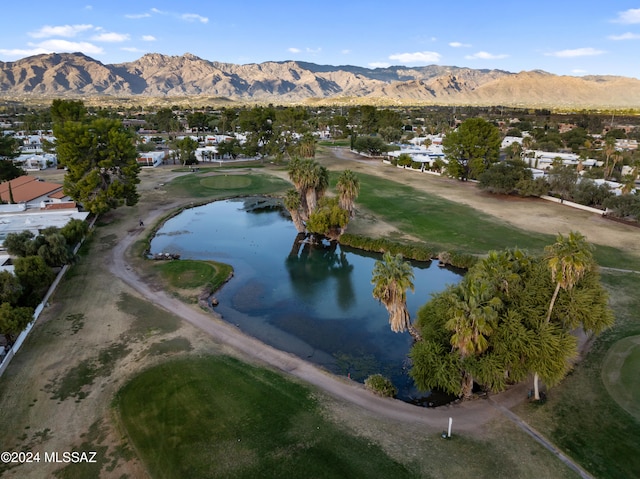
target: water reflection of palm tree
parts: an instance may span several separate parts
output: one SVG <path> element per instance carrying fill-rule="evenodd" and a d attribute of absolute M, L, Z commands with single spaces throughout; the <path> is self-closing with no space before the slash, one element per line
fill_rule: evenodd
<path fill-rule="evenodd" d="M 310 298 L 318 294 L 326 294 L 326 290 L 317 286 L 328 279 L 335 278 L 336 282 L 336 295 L 339 306 L 343 309 L 347 309 L 353 304 L 355 297 L 352 281 L 353 266 L 348 261 L 346 254 L 339 249 L 337 242 L 328 242 L 316 241 L 302 233 L 297 235 L 285 263 L 291 280 L 292 287 L 298 296 L 304 298 Z"/>

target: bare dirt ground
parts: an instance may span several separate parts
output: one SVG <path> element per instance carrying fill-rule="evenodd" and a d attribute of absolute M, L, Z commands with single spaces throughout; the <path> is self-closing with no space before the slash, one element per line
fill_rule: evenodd
<path fill-rule="evenodd" d="M 162 187 L 178 174 L 167 167 L 141 172 L 141 201 L 136 207 L 112 213 L 106 226 L 97 228 L 92 239 L 91 256 L 72 269 L 65 286 L 55 295 L 33 332 L 0 381 L 0 450 L 61 452 L 73 450 L 99 451 L 103 463 L 83 477 L 146 477 L 146 471 L 137 459 L 123 431 L 113 416 L 112 401 L 119 388 L 138 372 L 174 354 L 183 354 L 186 350 L 162 350 L 161 346 L 177 339 L 187 342 L 192 354 L 217 353 L 232 354 L 245 360 L 269 365 L 315 386 L 329 395 L 325 402 L 327 411 L 360 434 L 377 436 L 377 429 L 397 430 L 399 426 L 433 432 L 444 430 L 449 417 L 453 417 L 456 431 L 480 438 L 502 413 L 487 402 L 479 400 L 437 409 L 420 409 L 401 402 L 374 396 L 347 378 L 335 377 L 300 359 L 267 346 L 244 334 L 234 327 L 166 293 L 136 268 L 129 246 L 146 232 L 137 223 L 142 218 L 147 227 L 179 204 Z M 553 234 L 579 228 L 594 242 L 620 247 L 640 255 L 637 230 L 608 222 L 588 214 L 544 202 L 511 202 L 506 209 L 504 202 L 477 192 L 472 186 L 389 167 L 377 161 L 363 161 L 356 155 L 336 149 L 334 158 L 323 158 L 331 166 L 340 166 L 392 178 L 428 192 L 468 204 L 527 230 Z M 40 462 L 0 469 L 1 477 L 22 478 L 50 477 L 66 465 Z M 524 389 L 516 388 L 493 398 L 499 405 L 509 407 L 525 398 Z M 152 316 L 161 326 L 145 321 L 136 306 L 137 302 L 151 302 Z M 392 227 L 375 222 L 375 233 L 388 233 Z M 50 181 L 61 180 L 62 172 L 41 175 Z M 399 445 L 390 443 L 385 446 L 392 453 Z"/>

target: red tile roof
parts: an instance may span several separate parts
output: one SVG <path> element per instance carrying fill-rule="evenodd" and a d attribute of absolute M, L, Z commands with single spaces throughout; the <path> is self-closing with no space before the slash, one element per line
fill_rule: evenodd
<path fill-rule="evenodd" d="M 5 203 L 10 201 L 10 195 L 15 203 L 28 202 L 45 195 L 49 195 L 62 189 L 63 185 L 41 181 L 31 176 L 25 175 L 6 182 L 0 183 L 0 197 Z M 11 186 L 11 191 L 12 195 L 9 194 L 9 183 Z"/>

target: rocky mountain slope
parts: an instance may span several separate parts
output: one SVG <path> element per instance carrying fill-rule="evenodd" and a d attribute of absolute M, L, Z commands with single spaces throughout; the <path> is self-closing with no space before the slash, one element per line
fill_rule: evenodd
<path fill-rule="evenodd" d="M 0 62 L 0 97 L 81 97 L 107 95 L 113 97 L 180 97 L 198 95 L 227 98 L 241 101 L 300 102 L 310 99 L 338 100 L 347 98 L 378 99 L 409 103 L 543 106 L 640 108 L 640 79 L 603 76 L 576 77 L 559 76 L 537 71 L 514 73 L 498 70 L 480 70 L 448 66 L 405 67 L 401 66 L 372 69 L 353 66 L 332 66 L 290 61 L 240 65 L 208 61 L 190 54 L 179 56 L 148 54 L 133 62 L 106 65 L 81 53 L 53 54 L 31 56 L 14 62 Z"/>

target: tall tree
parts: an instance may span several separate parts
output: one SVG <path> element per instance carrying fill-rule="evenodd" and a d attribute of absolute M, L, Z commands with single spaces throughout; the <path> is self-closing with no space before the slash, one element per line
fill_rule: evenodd
<path fill-rule="evenodd" d="M 174 142 L 177 157 L 183 166 L 190 165 L 198 163 L 195 153 L 198 147 L 198 142 L 190 137 L 185 137 Z"/>
<path fill-rule="evenodd" d="M 592 254 L 593 247 L 581 233 L 571 231 L 566 238 L 560 233 L 556 238 L 556 243 L 545 247 L 545 258 L 551 274 L 551 278 L 555 283 L 555 288 L 549 304 L 547 315 L 544 323 L 540 325 L 540 333 L 548 331 L 553 311 L 560 289 L 567 291 L 571 290 L 586 273 L 595 267 L 595 263 Z M 542 372 L 534 369 L 534 399 L 539 401 L 539 378 Z M 542 356 L 538 356 L 541 364 L 548 366 L 550 361 L 544 359 L 549 355 L 542 350 Z M 539 352 L 542 348 L 536 348 Z"/>
<path fill-rule="evenodd" d="M 295 187 L 301 197 L 301 208 L 303 221 L 307 221 L 311 213 L 316 209 L 318 200 L 323 197 L 329 183 L 327 169 L 312 159 L 305 159 L 293 158 L 290 162 L 288 168 L 289 176 Z"/>
<path fill-rule="evenodd" d="M 501 142 L 500 132 L 497 127 L 481 118 L 471 118 L 466 120 L 453 132 L 447 135 L 443 141 L 443 150 L 449 162 L 447 168 L 449 175 L 462 180 L 475 179 L 493 163 L 498 160 Z"/>
<path fill-rule="evenodd" d="M 348 212 L 350 217 L 353 217 L 353 210 L 354 202 L 359 193 L 360 187 L 360 183 L 358 178 L 353 171 L 347 169 L 342 172 L 338 178 L 336 186 L 339 196 L 339 205 Z"/>
<path fill-rule="evenodd" d="M 605 157 L 604 174 L 604 178 L 605 180 L 609 179 L 609 163 L 611 158 L 616 151 L 615 147 L 616 139 L 612 136 L 610 136 L 605 139 L 605 143 L 603 149 Z"/>
<path fill-rule="evenodd" d="M 298 233 L 304 233 L 306 229 L 305 223 L 302 218 L 301 206 L 302 206 L 301 198 L 299 192 L 295 189 L 289 189 L 286 193 L 284 200 L 285 207 L 289 212 L 295 227 Z"/>
<path fill-rule="evenodd" d="M 550 245 L 545 248 L 545 255 L 552 279 L 557 284 L 550 302 L 546 322 L 549 323 L 558 294 L 561 288 L 566 291 L 571 290 L 580 279 L 589 271 L 595 267 L 592 251 L 593 247 L 580 232 L 571 232 L 565 237 L 561 234 L 557 235 L 555 244 Z"/>
<path fill-rule="evenodd" d="M 0 303 L 8 303 L 12 305 L 17 305 L 22 293 L 23 289 L 18 278 L 9 271 L 4 270 L 0 272 Z"/>
<path fill-rule="evenodd" d="M 409 330 L 413 337 L 417 333 L 411 324 L 410 315 L 407 309 L 406 300 L 406 290 L 414 291 L 413 279 L 414 275 L 410 263 L 403 261 L 402 254 L 393 255 L 388 251 L 383 254 L 382 260 L 375 263 L 372 279 L 374 298 L 381 302 L 388 311 L 391 330 L 395 332 L 403 332 Z"/>
<path fill-rule="evenodd" d="M 59 163 L 67 169 L 64 181 L 64 192 L 94 214 L 100 214 L 123 205 L 131 206 L 136 204 L 139 197 L 137 191 L 139 168 L 136 160 L 137 154 L 132 134 L 124 128 L 121 121 L 102 118 L 91 119 L 82 116 L 79 120 L 60 120 L 54 123 L 54 134 L 56 138 L 56 147 Z M 58 102 L 58 110 L 63 110 L 64 100 Z M 66 118 L 62 113 L 56 113 L 53 118 Z"/>
<path fill-rule="evenodd" d="M 488 337 L 492 334 L 497 322 L 498 312 L 502 305 L 501 301 L 495 294 L 495 289 L 487 282 L 474 276 L 468 278 L 468 284 L 452 292 L 451 305 L 451 316 L 445 324 L 446 328 L 452 332 L 450 341 L 453 348 L 459 352 L 463 363 L 467 358 L 478 356 L 488 349 L 489 345 Z M 469 368 L 464 368 L 461 393 L 464 398 L 471 398 L 473 386 L 473 375 Z"/>
<path fill-rule="evenodd" d="M 12 136 L 0 134 L 0 159 L 9 159 L 17 157 L 19 154 L 19 144 L 17 140 Z"/>
<path fill-rule="evenodd" d="M 306 133 L 299 139 L 297 147 L 299 155 L 303 158 L 311 158 L 315 157 L 316 141 L 314 136 L 310 133 Z"/>

